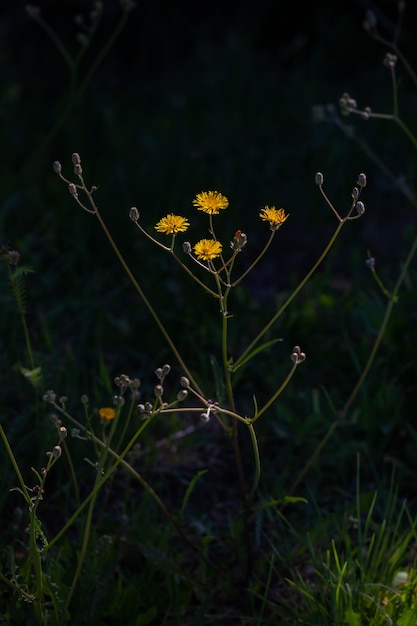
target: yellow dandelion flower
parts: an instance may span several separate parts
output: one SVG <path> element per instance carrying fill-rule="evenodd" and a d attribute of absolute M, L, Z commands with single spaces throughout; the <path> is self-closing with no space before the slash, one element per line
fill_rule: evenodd
<path fill-rule="evenodd" d="M 194 251 L 198 259 L 202 260 L 207 261 L 211 260 L 219 256 L 222 250 L 222 246 L 220 242 L 216 240 L 203 239 L 194 245 Z"/>
<path fill-rule="evenodd" d="M 261 210 L 260 215 L 261 219 L 270 223 L 271 230 L 277 230 L 282 224 L 289 217 L 288 213 L 286 216 L 284 209 L 281 208 L 276 210 L 275 206 L 271 207 L 266 206 Z"/>
<path fill-rule="evenodd" d="M 216 191 L 200 192 L 193 201 L 193 204 L 197 209 L 209 214 L 218 214 L 221 209 L 225 209 L 229 206 L 229 202 L 227 198 L 219 192 Z"/>
<path fill-rule="evenodd" d="M 105 408 L 100 408 L 98 412 L 101 419 L 105 421 L 110 421 L 114 419 L 116 414 L 114 409 L 110 407 L 103 407 Z"/>
<path fill-rule="evenodd" d="M 159 232 L 164 233 L 168 235 L 174 235 L 180 232 L 185 232 L 190 225 L 187 219 L 177 215 L 169 214 L 164 217 L 156 224 L 155 229 Z"/>

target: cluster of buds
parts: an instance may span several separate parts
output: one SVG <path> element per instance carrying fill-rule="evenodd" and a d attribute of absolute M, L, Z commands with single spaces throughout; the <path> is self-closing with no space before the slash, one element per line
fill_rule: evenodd
<path fill-rule="evenodd" d="M 304 362 L 306 358 L 306 353 L 302 352 L 300 347 L 299 346 L 295 346 L 290 356 L 290 358 L 295 365 L 299 365 L 300 363 Z"/>
<path fill-rule="evenodd" d="M 135 392 L 139 389 L 140 385 L 140 380 L 137 378 L 131 379 L 127 374 L 122 374 L 119 376 L 115 377 L 114 382 L 119 388 L 122 396 L 128 388 Z"/>
<path fill-rule="evenodd" d="M 353 98 L 352 98 L 348 92 L 344 92 L 339 100 L 339 103 L 341 110 L 342 115 L 348 115 L 352 113 L 358 114 L 365 120 L 369 119 L 372 114 L 372 109 L 368 106 L 361 110 L 358 108 L 357 101 Z"/>

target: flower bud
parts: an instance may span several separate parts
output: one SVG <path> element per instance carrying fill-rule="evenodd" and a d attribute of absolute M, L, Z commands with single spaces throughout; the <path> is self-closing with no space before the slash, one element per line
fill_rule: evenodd
<path fill-rule="evenodd" d="M 62 450 L 60 446 L 58 444 L 56 447 L 55 445 L 52 451 L 52 454 L 55 459 L 59 458 L 61 456 L 62 452 Z"/>
<path fill-rule="evenodd" d="M 79 154 L 77 153 L 73 153 L 72 156 L 72 162 L 74 166 L 79 165 L 81 164 L 81 160 Z"/>
<path fill-rule="evenodd" d="M 322 173 L 321 172 L 317 172 L 315 175 L 315 184 L 320 187 L 322 186 L 324 181 L 324 177 Z"/>
<path fill-rule="evenodd" d="M 188 397 L 188 392 L 186 389 L 182 389 L 178 392 L 177 396 L 177 400 L 180 402 L 181 402 L 186 399 L 187 395 Z"/>
<path fill-rule="evenodd" d="M 78 197 L 78 194 L 76 186 L 74 183 L 69 183 L 68 188 L 70 194 L 76 198 Z"/>
<path fill-rule="evenodd" d="M 360 173 L 358 176 L 357 185 L 362 188 L 363 188 L 366 186 L 367 182 L 367 178 L 365 174 L 364 173 Z"/>
<path fill-rule="evenodd" d="M 54 161 L 53 164 L 53 169 L 55 173 L 60 174 L 62 170 L 62 167 L 60 162 L 58 161 Z"/>
<path fill-rule="evenodd" d="M 184 376 L 183 375 L 180 379 L 180 384 L 183 388 L 187 388 L 190 387 L 190 382 L 188 378 Z"/>
<path fill-rule="evenodd" d="M 132 221 L 136 222 L 139 220 L 140 214 L 137 208 L 132 206 L 129 212 L 129 216 Z"/>
<path fill-rule="evenodd" d="M 155 398 L 156 397 L 162 397 L 163 393 L 164 390 L 162 385 L 156 385 L 154 389 Z"/>
<path fill-rule="evenodd" d="M 359 216 L 364 214 L 365 210 L 365 206 L 363 202 L 362 201 L 358 201 L 355 206 L 357 213 Z"/>
<path fill-rule="evenodd" d="M 183 249 L 184 253 L 188 255 L 191 254 L 192 250 L 192 246 L 191 246 L 190 242 L 184 242 L 183 245 Z"/>

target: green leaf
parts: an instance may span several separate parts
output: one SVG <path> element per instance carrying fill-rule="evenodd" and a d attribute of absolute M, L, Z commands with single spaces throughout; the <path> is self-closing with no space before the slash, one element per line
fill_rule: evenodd
<path fill-rule="evenodd" d="M 354 611 L 350 608 L 345 611 L 343 618 L 343 623 L 347 626 L 361 626 L 361 619 L 359 614 Z"/>
<path fill-rule="evenodd" d="M 268 348 L 277 343 L 283 341 L 282 338 L 276 338 L 260 345 L 247 355 L 242 361 L 238 362 L 238 366 L 231 366 L 231 371 L 234 372 L 236 371 L 243 365 L 253 358 L 254 356 Z"/>
<path fill-rule="evenodd" d="M 415 626 L 417 622 L 417 609 L 408 609 L 398 618 L 397 623 L 396 621 L 397 626 Z"/>
<path fill-rule="evenodd" d="M 183 517 L 188 501 L 192 493 L 197 482 L 208 470 L 204 469 L 196 473 L 190 482 L 187 488 L 182 502 L 180 511 L 179 516 L 179 521 L 181 521 Z"/>
<path fill-rule="evenodd" d="M 43 384 L 42 379 L 42 368 L 40 367 L 31 370 L 20 366 L 20 371 L 22 375 L 26 378 L 35 389 L 39 389 Z"/>
<path fill-rule="evenodd" d="M 215 380 L 216 392 L 216 396 L 220 404 L 225 395 L 225 387 L 222 370 L 217 361 L 214 355 L 210 355 L 210 361 L 214 375 Z"/>

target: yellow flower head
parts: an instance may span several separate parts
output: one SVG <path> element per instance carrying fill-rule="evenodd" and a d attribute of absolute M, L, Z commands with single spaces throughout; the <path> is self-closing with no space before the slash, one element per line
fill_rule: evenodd
<path fill-rule="evenodd" d="M 114 409 L 110 407 L 103 407 L 105 408 L 100 408 L 98 412 L 101 419 L 105 421 L 110 421 L 114 419 L 116 414 Z"/>
<path fill-rule="evenodd" d="M 156 224 L 155 229 L 159 232 L 164 233 L 168 235 L 174 235 L 180 232 L 185 232 L 190 225 L 187 219 L 173 214 L 169 214 L 164 217 Z"/>
<path fill-rule="evenodd" d="M 193 201 L 193 204 L 197 209 L 209 214 L 218 214 L 221 209 L 225 209 L 229 206 L 229 202 L 227 198 L 219 192 L 216 191 L 200 192 Z"/>
<path fill-rule="evenodd" d="M 211 260 L 219 256 L 222 250 L 222 246 L 220 242 L 216 240 L 203 239 L 194 245 L 194 251 L 198 259 L 202 260 L 207 261 Z"/>
<path fill-rule="evenodd" d="M 286 216 L 284 209 L 281 208 L 276 210 L 275 206 L 271 207 L 266 206 L 261 210 L 260 215 L 261 219 L 270 223 L 271 230 L 277 230 L 282 224 L 289 216 L 288 213 Z"/>

